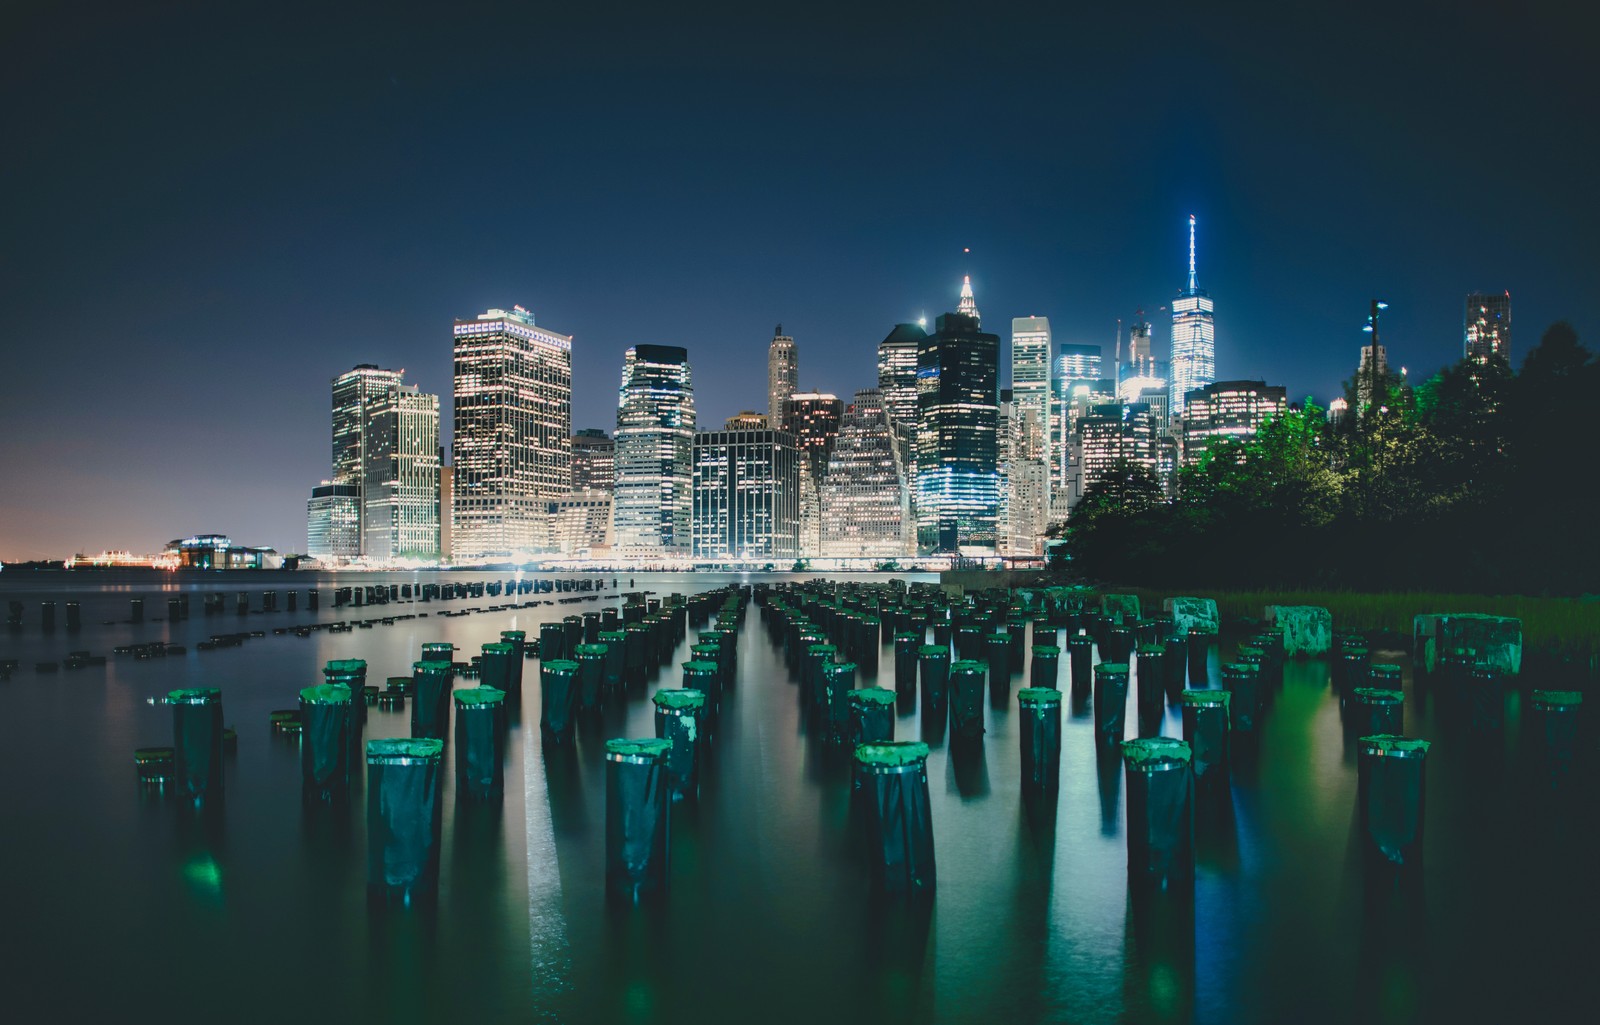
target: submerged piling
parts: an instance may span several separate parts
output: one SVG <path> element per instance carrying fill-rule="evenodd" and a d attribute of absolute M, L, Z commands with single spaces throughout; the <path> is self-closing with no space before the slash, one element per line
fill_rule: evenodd
<path fill-rule="evenodd" d="M 856 748 L 853 786 L 866 813 L 869 857 L 874 885 L 884 893 L 916 899 L 930 899 L 935 889 L 936 875 L 931 815 L 926 768 L 928 746 L 918 741 L 862 745 Z"/>
<path fill-rule="evenodd" d="M 383 902 L 407 906 L 431 896 L 437 884 L 439 862 L 440 784 L 443 742 L 433 738 L 391 738 L 367 742 L 367 829 L 369 894 Z"/>
<path fill-rule="evenodd" d="M 462 800 L 470 803 L 491 804 L 500 800 L 504 790 L 504 749 L 507 724 L 506 692 L 495 686 L 481 685 L 453 691 L 454 710 L 455 770 L 457 793 Z"/>
<path fill-rule="evenodd" d="M 352 735 L 356 728 L 352 690 L 347 684 L 330 682 L 303 689 L 299 692 L 299 713 L 301 721 L 301 757 L 303 794 L 307 799 L 331 803 L 347 798 L 351 775 Z"/>
<path fill-rule="evenodd" d="M 551 742 L 560 744 L 569 739 L 576 705 L 576 679 L 579 668 L 578 662 L 562 659 L 541 660 L 541 727 L 544 737 Z"/>
<path fill-rule="evenodd" d="M 1425 789 L 1425 758 L 1430 745 L 1427 741 L 1387 735 L 1360 737 L 1358 788 L 1359 817 L 1369 851 L 1378 858 L 1397 866 L 1415 866 L 1421 862 Z"/>
<path fill-rule="evenodd" d="M 670 804 L 668 774 L 665 758 L 673 742 L 667 739 L 616 739 L 606 742 L 606 877 L 608 897 L 635 903 L 661 896 L 668 884 Z"/>
<path fill-rule="evenodd" d="M 1061 692 L 1053 687 L 1022 688 L 1018 693 L 1020 729 L 1021 784 L 1025 789 L 1044 790 L 1055 789 L 1059 784 L 1061 743 Z"/>
<path fill-rule="evenodd" d="M 177 794 L 190 800 L 197 809 L 220 802 L 223 791 L 222 762 L 223 716 L 221 691 L 216 688 L 172 690 L 165 699 L 173 710 L 174 742 L 174 771 Z"/>
<path fill-rule="evenodd" d="M 707 697 L 702 691 L 693 689 L 660 689 L 653 695 L 655 732 L 657 738 L 670 741 L 671 745 L 664 757 L 672 801 L 696 797 L 699 781 L 699 757 L 704 734 L 703 719 Z"/>
<path fill-rule="evenodd" d="M 1126 769 L 1129 884 L 1163 889 L 1192 883 L 1194 869 L 1193 778 L 1191 771 L 1191 749 L 1186 742 L 1160 736 L 1123 742 L 1122 747 Z"/>

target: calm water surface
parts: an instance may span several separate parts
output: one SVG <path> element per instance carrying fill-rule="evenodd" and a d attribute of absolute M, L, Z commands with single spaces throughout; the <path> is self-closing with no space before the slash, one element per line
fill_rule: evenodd
<path fill-rule="evenodd" d="M 499 604 L 500 599 L 331 610 L 332 578 L 299 573 L 185 577 L 168 585 L 194 591 L 191 620 L 167 625 L 161 581 L 95 576 L 5 576 L 0 596 L 28 601 L 25 630 L 0 634 L 0 655 L 24 664 L 0 689 L 0 715 L 9 726 L 0 803 L 4 993 L 10 1020 L 630 1022 L 1084 1022 L 1519 1021 L 1550 1012 L 1593 1014 L 1597 851 L 1593 731 L 1585 731 L 1577 781 L 1552 796 L 1517 696 L 1509 698 L 1503 733 L 1477 737 L 1407 683 L 1407 732 L 1436 741 L 1429 761 L 1424 872 L 1400 886 L 1363 868 L 1355 822 L 1356 766 L 1322 662 L 1291 663 L 1255 746 L 1236 751 L 1231 799 L 1200 810 L 1193 899 L 1130 894 L 1126 881 L 1122 767 L 1096 759 L 1090 719 L 1064 712 L 1061 789 L 1054 798 L 1026 803 L 1020 794 L 1015 701 L 988 709 L 982 757 L 955 759 L 938 743 L 928 761 L 938 868 L 938 898 L 925 914 L 876 903 L 853 845 L 847 761 L 806 736 L 795 687 L 752 606 L 739 642 L 739 672 L 697 806 L 673 809 L 670 896 L 660 909 L 615 911 L 604 901 L 604 739 L 654 735 L 650 690 L 676 685 L 687 650 L 563 752 L 540 745 L 536 663 L 529 663 L 522 720 L 510 729 L 505 805 L 497 811 L 455 806 L 447 752 L 439 901 L 433 911 L 372 911 L 366 902 L 364 791 L 343 811 L 302 806 L 297 742 L 272 736 L 267 722 L 332 659 L 365 658 L 370 680 L 406 673 L 424 641 L 453 641 L 463 659 L 500 634 L 617 602 L 609 579 L 599 601 L 445 619 L 440 610 Z M 220 686 L 239 749 L 226 760 L 224 809 L 203 821 L 136 787 L 132 749 L 171 744 L 171 713 L 149 699 L 188 686 Z M 49 674 L 34 673 L 34 661 L 148 639 L 190 645 L 187 656 Z M 234 616 L 234 592 L 322 587 L 324 609 Z M 418 611 L 433 615 L 339 635 L 273 636 L 275 627 Z M 740 581 L 736 575 L 636 575 L 635 590 L 693 592 Z M 83 631 L 40 634 L 37 601 L 84 602 Z M 370 709 L 366 737 L 407 736 L 410 712 Z M 199 653 L 192 645 L 210 633 L 266 630 L 242 648 Z M 104 626 L 142 594 L 151 622 Z M 485 578 L 482 574 L 344 578 L 343 583 Z M 204 617 L 198 591 L 227 592 L 227 613 Z M 877 683 L 893 687 L 893 650 L 884 648 Z M 900 738 L 921 736 L 916 712 L 899 716 Z M 1181 737 L 1181 717 L 1170 708 L 1160 732 Z"/>

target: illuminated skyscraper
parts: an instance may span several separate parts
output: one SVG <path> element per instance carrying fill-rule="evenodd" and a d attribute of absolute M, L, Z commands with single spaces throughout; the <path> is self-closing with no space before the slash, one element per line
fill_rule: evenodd
<path fill-rule="evenodd" d="M 1187 396 L 1185 417 L 1183 423 L 1183 461 L 1186 466 L 1198 464 L 1210 444 L 1217 439 L 1250 437 L 1257 433 L 1268 419 L 1283 416 L 1289 408 L 1284 387 L 1268 386 L 1262 381 L 1222 381 L 1192 392 Z"/>
<path fill-rule="evenodd" d="M 370 560 L 437 560 L 440 556 L 439 451 L 439 396 L 421 393 L 416 386 L 395 385 L 367 401 L 366 409 L 366 459 L 362 493 L 363 554 Z"/>
<path fill-rule="evenodd" d="M 833 558 L 892 558 L 907 554 L 908 489 L 882 392 L 877 388 L 856 391 L 852 404 L 846 409 L 820 492 L 820 555 Z"/>
<path fill-rule="evenodd" d="M 1464 357 L 1478 362 L 1487 362 L 1490 356 L 1498 356 L 1509 362 L 1511 347 L 1511 299 L 1508 291 L 1499 294 L 1485 293 L 1472 293 L 1466 296 L 1464 322 Z"/>
<path fill-rule="evenodd" d="M 1072 458 L 1067 489 L 1067 504 L 1075 507 L 1087 490 L 1097 482 L 1107 479 L 1120 461 L 1147 467 L 1165 484 L 1170 482 L 1176 463 L 1176 442 L 1171 436 L 1162 432 L 1153 410 L 1144 403 L 1112 402 L 1094 406 L 1076 421 L 1072 443 Z"/>
<path fill-rule="evenodd" d="M 366 405 L 368 401 L 401 384 L 404 371 L 381 369 L 373 364 L 361 364 L 332 380 L 332 484 L 353 485 L 357 490 L 357 517 L 362 518 L 360 491 L 364 480 L 366 461 Z M 359 546 L 362 533 L 358 522 L 357 537 Z"/>
<path fill-rule="evenodd" d="M 844 406 L 838 396 L 828 393 L 806 392 L 791 394 L 786 403 L 786 417 L 782 428 L 793 437 L 796 445 L 809 460 L 814 477 L 819 480 L 826 475 L 829 459 L 838 434 Z"/>
<path fill-rule="evenodd" d="M 1000 554 L 1016 556 L 1036 555 L 1042 551 L 1043 534 L 1047 526 L 1048 492 L 1048 469 L 1043 427 L 1036 406 L 1014 401 L 1014 390 L 1001 390 L 998 419 L 998 463 L 1000 482 L 997 535 Z"/>
<path fill-rule="evenodd" d="M 554 548 L 548 524 L 548 503 L 571 491 L 571 338 L 536 326 L 532 313 L 519 306 L 510 311 L 492 309 L 472 319 L 454 322 L 454 406 L 452 520 L 453 561 L 459 562 L 509 561 Z"/>
<path fill-rule="evenodd" d="M 775 329 L 775 334 L 769 346 L 768 359 L 768 374 L 769 396 L 768 423 L 775 428 L 785 422 L 785 406 L 789 397 L 798 390 L 798 354 L 794 339 L 783 334 L 781 323 Z"/>
<path fill-rule="evenodd" d="M 677 346 L 637 345 L 626 350 L 622 374 L 616 435 L 616 478 L 613 519 L 613 544 L 621 555 L 632 557 L 687 556 L 691 553 L 692 459 L 696 419 L 692 377 L 686 349 Z"/>
<path fill-rule="evenodd" d="M 609 493 L 615 485 L 615 442 L 602 429 L 592 428 L 579 431 L 572 436 L 572 491 L 596 490 Z"/>
<path fill-rule="evenodd" d="M 1049 418 L 1051 369 L 1050 365 L 1051 331 L 1048 317 L 1021 317 L 1013 319 L 1011 352 L 1013 401 L 1020 407 L 1033 409 L 1038 424 L 1046 424 Z"/>
<path fill-rule="evenodd" d="M 971 318 L 975 325 L 981 326 L 981 318 L 976 303 L 969 276 L 965 276 L 963 282 L 957 312 L 962 315 Z"/>
<path fill-rule="evenodd" d="M 1102 346 L 1061 342 L 1056 348 L 1054 372 L 1051 384 L 1051 404 L 1047 426 L 1049 434 L 1051 521 L 1065 517 L 1066 505 L 1062 500 L 1066 493 L 1066 483 L 1075 417 L 1095 403 L 1113 401 L 1114 391 L 1108 375 L 1104 375 Z"/>
<path fill-rule="evenodd" d="M 326 482 L 312 489 L 312 495 L 307 504 L 308 526 L 307 555 L 319 560 L 333 561 L 357 558 L 361 554 L 360 517 L 360 488 L 356 485 Z"/>
<path fill-rule="evenodd" d="M 902 465 L 908 474 L 912 473 L 914 462 L 914 442 L 918 417 L 917 380 L 917 347 L 927 333 L 918 323 L 900 323 L 878 344 L 878 384 L 885 410 L 896 436 Z"/>
<path fill-rule="evenodd" d="M 1173 323 L 1170 381 L 1172 415 L 1176 418 L 1182 415 L 1184 398 L 1190 391 L 1210 385 L 1215 380 L 1215 336 L 1213 303 L 1208 293 L 1197 285 L 1195 253 L 1195 218 L 1192 214 L 1189 219 L 1190 236 L 1188 286 L 1177 295 L 1172 307 Z"/>
<path fill-rule="evenodd" d="M 696 558 L 790 561 L 798 556 L 799 484 L 800 455 L 790 434 L 763 428 L 696 433 L 693 442 L 693 553 Z"/>
<path fill-rule="evenodd" d="M 935 331 L 919 343 L 917 372 L 919 407 L 914 500 L 919 550 L 926 553 L 995 554 L 999 493 L 997 438 L 999 336 L 982 332 L 977 319 L 958 313 L 939 316 Z"/>

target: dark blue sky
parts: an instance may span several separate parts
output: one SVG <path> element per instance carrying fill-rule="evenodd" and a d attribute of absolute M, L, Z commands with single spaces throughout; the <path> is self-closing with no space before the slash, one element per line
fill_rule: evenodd
<path fill-rule="evenodd" d="M 972 273 L 986 327 L 1008 337 L 1011 316 L 1049 315 L 1058 341 L 1110 343 L 1116 319 L 1146 309 L 1164 356 L 1169 333 L 1159 310 L 1183 283 L 1186 214 L 1200 217 L 1200 280 L 1217 302 L 1218 376 L 1265 378 L 1326 399 L 1354 365 L 1369 297 L 1391 301 L 1384 334 L 1393 361 L 1422 376 L 1459 356 L 1462 296 L 1472 288 L 1512 290 L 1517 362 L 1551 321 L 1566 319 L 1593 345 L 1600 228 L 1590 14 L 1536 1 L 1512 6 L 1318 4 L 1237 14 L 1211 5 L 1141 5 L 1135 13 L 972 4 L 682 6 L 601 4 L 509 14 L 460 3 L 429 13 L 338 13 L 274 4 L 151 4 L 152 14 L 63 4 L 8 5 L 0 23 L 0 317 L 0 559 L 61 555 L 111 546 L 150 552 L 172 537 L 210 529 L 291 552 L 304 548 L 304 498 L 329 471 L 328 379 L 359 361 L 397 367 L 449 403 L 451 318 L 521 302 L 546 326 L 575 335 L 575 425 L 611 428 L 622 349 L 645 341 L 689 347 L 703 423 L 765 404 L 765 347 L 777 321 L 798 340 L 802 385 L 847 394 L 875 382 L 875 344 L 895 322 L 953 309 L 961 274 Z"/>

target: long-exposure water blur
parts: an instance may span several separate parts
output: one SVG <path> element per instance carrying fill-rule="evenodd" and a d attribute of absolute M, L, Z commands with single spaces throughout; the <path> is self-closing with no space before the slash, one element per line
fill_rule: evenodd
<path fill-rule="evenodd" d="M 751 604 L 737 641 L 738 664 L 695 799 L 672 806 L 668 895 L 654 907 L 606 901 L 606 739 L 655 736 L 651 692 L 679 686 L 689 640 L 645 684 L 578 725 L 574 744 L 546 747 L 539 728 L 539 662 L 528 660 L 521 711 L 509 725 L 502 806 L 458 805 L 447 743 L 437 899 L 402 908 L 368 900 L 366 793 L 359 772 L 348 804 L 303 802 L 299 738 L 275 734 L 269 720 L 336 659 L 365 659 L 369 683 L 409 674 L 425 642 L 452 642 L 461 661 L 501 634 L 616 605 L 625 590 L 656 596 L 806 579 L 778 574 L 586 575 L 603 590 L 333 608 L 335 587 L 491 579 L 489 574 L 6 575 L 0 597 L 25 603 L 24 628 L 0 635 L 0 653 L 20 665 L 0 687 L 0 715 L 7 724 L 0 815 L 8 1021 L 917 1022 L 1305 1022 L 1529 1021 L 1589 995 L 1596 901 L 1593 740 L 1585 733 L 1575 776 L 1553 787 L 1529 729 L 1528 684 L 1507 694 L 1501 727 L 1487 732 L 1447 716 L 1414 682 L 1406 652 L 1373 652 L 1404 667 L 1406 733 L 1429 740 L 1423 863 L 1417 872 L 1382 873 L 1363 858 L 1356 814 L 1357 760 L 1324 659 L 1290 660 L 1253 741 L 1235 743 L 1229 790 L 1197 807 L 1193 892 L 1150 892 L 1128 885 L 1124 764 L 1097 755 L 1089 713 L 1064 708 L 1059 792 L 1023 799 L 1015 690 L 1028 685 L 1028 665 L 1012 677 L 1009 700 L 985 701 L 983 744 L 959 757 L 912 707 L 897 711 L 897 738 L 933 738 L 927 764 L 937 865 L 937 895 L 924 907 L 875 895 L 851 807 L 849 754 L 823 746 L 806 726 L 795 682 Z M 238 745 L 224 757 L 224 801 L 203 815 L 137 783 L 133 750 L 173 743 L 169 690 L 217 686 Z M 409 709 L 368 708 L 365 739 L 408 736 Z M 42 601 L 81 602 L 81 629 L 40 630 Z M 187 649 L 158 659 L 113 654 L 115 647 L 160 640 Z M 893 646 L 883 646 L 874 677 L 863 668 L 856 682 L 894 688 Z M 37 671 L 75 649 L 109 657 L 103 666 Z M 212 634 L 261 631 L 235 647 L 199 648 Z M 166 598 L 189 594 L 190 618 L 165 622 Z M 1181 708 L 1167 703 L 1158 732 L 1182 737 Z M 1210 656 L 1211 683 L 1238 639 L 1225 634 Z M 335 620 L 360 624 L 349 632 L 275 630 Z M 1137 685 L 1128 687 L 1128 737 L 1135 736 Z M 223 612 L 203 614 L 203 593 L 225 595 Z M 131 598 L 144 598 L 145 621 L 128 623 Z M 263 591 L 278 591 L 277 611 L 262 611 Z M 837 578 L 883 584 L 884 574 Z"/>

